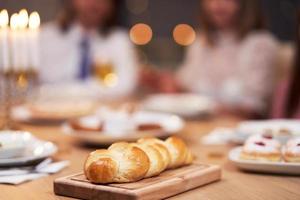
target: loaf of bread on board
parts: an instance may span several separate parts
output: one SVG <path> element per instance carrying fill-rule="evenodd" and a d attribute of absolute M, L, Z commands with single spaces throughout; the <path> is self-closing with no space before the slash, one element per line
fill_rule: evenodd
<path fill-rule="evenodd" d="M 102 184 L 111 183 L 121 183 L 134 182 L 146 178 L 155 176 L 167 169 L 172 169 L 191 164 L 193 161 L 193 156 L 183 140 L 177 137 L 173 136 L 164 141 L 156 138 L 147 138 L 141 139 L 134 143 L 121 142 L 112 144 L 108 149 L 97 150 L 91 153 L 86 160 L 84 166 L 84 172 L 87 179 L 94 183 Z"/>

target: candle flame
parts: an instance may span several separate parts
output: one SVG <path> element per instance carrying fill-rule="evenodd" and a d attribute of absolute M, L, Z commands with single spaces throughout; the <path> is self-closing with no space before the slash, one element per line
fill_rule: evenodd
<path fill-rule="evenodd" d="M 15 13 L 11 16 L 10 21 L 10 26 L 12 30 L 15 30 L 19 28 L 19 15 L 16 13 Z"/>
<path fill-rule="evenodd" d="M 29 17 L 29 28 L 31 29 L 35 29 L 39 28 L 40 24 L 40 17 L 38 13 L 36 12 L 32 12 Z"/>
<path fill-rule="evenodd" d="M 23 9 L 19 11 L 19 27 L 23 29 L 25 29 L 27 27 L 29 19 L 27 10 L 25 9 Z"/>
<path fill-rule="evenodd" d="M 9 18 L 7 10 L 2 10 L 0 13 L 0 27 L 2 28 L 7 27 L 9 22 Z"/>

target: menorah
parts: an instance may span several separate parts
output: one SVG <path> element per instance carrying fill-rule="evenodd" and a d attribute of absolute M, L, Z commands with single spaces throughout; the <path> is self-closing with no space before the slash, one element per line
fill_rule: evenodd
<path fill-rule="evenodd" d="M 39 14 L 36 12 L 32 12 L 29 16 L 27 10 L 23 9 L 19 13 L 15 13 L 9 17 L 7 10 L 0 11 L 0 76 L 2 81 L 0 83 L 2 102 L 1 103 L 4 109 L 2 115 L 3 116 L 2 125 L 0 123 L 0 129 L 12 129 L 11 110 L 13 105 L 24 102 L 29 90 L 36 85 L 38 77 L 37 76 L 37 67 L 39 66 L 38 45 L 38 40 L 40 21 Z"/>

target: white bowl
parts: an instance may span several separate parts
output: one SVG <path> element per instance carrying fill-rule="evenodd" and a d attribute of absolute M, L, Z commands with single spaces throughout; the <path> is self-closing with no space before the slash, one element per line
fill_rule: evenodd
<path fill-rule="evenodd" d="M 3 159 L 17 157 L 21 156 L 25 150 L 27 145 L 29 144 L 32 138 L 32 136 L 30 133 L 21 131 L 10 131 L 6 130 L 8 131 L 0 131 L 0 159 Z"/>

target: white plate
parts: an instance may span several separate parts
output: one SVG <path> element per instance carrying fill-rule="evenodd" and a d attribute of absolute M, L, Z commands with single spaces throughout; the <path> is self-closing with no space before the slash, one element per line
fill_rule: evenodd
<path fill-rule="evenodd" d="M 281 174 L 296 175 L 300 175 L 300 163 L 289 163 L 281 161 L 279 162 L 256 161 L 248 160 L 244 160 L 240 159 L 240 154 L 242 150 L 242 147 L 238 147 L 233 149 L 229 152 L 229 160 L 233 162 L 236 166 L 243 170 L 247 171 L 265 173 Z"/>
<path fill-rule="evenodd" d="M 275 139 L 279 140 L 282 144 L 285 144 L 290 137 L 299 136 L 300 134 L 300 120 L 286 120 L 280 119 L 278 120 L 252 120 L 241 122 L 236 129 L 236 136 L 234 140 L 239 143 L 243 143 L 248 137 L 254 134 L 262 133 L 264 130 L 269 129 L 275 131 L 275 132 L 280 130 L 281 129 L 286 129 L 290 130 L 291 134 L 289 137 L 289 135 L 285 136 L 284 135 L 278 136 L 275 135 Z"/>
<path fill-rule="evenodd" d="M 26 140 L 26 147 L 25 149 L 20 156 L 11 158 L 1 158 L 0 161 L 0 167 L 11 166 L 19 166 L 29 164 L 35 161 L 41 160 L 50 156 L 51 156 L 57 152 L 57 146 L 50 142 L 40 140 L 30 135 L 28 140 Z M 28 134 L 30 133 L 26 133 L 24 134 Z"/>
<path fill-rule="evenodd" d="M 176 134 L 182 129 L 184 125 L 184 121 L 178 116 L 169 114 L 154 112 L 143 111 L 139 111 L 134 114 L 131 119 L 127 120 L 128 123 L 132 122 L 135 123 L 154 123 L 160 125 L 162 128 L 162 130 L 141 131 L 137 131 L 133 129 L 131 130 L 127 128 L 123 130 L 122 129 L 111 131 L 106 130 L 101 132 L 85 131 L 80 131 L 72 129 L 70 125 L 66 123 L 62 126 L 63 132 L 77 139 L 82 142 L 95 145 L 101 145 L 110 144 L 119 141 L 135 141 L 143 137 L 147 137 L 152 136 L 156 137 L 163 138 Z M 118 123 L 121 121 L 117 120 L 113 122 L 119 127 L 125 123 Z M 128 126 L 129 128 L 132 126 Z M 112 115 L 109 116 L 112 117 Z"/>
<path fill-rule="evenodd" d="M 72 111 L 65 111 L 57 112 L 57 110 L 63 110 L 64 105 L 55 105 L 56 103 L 58 104 L 58 102 L 52 103 L 44 103 L 44 107 L 53 107 L 54 112 L 47 111 L 48 108 L 44 111 L 40 113 L 32 111 L 27 105 L 21 105 L 13 107 L 11 113 L 12 119 L 16 121 L 23 122 L 61 122 L 71 118 L 77 117 L 92 113 L 96 108 L 96 106 L 91 102 L 80 102 L 80 108 L 82 108 L 77 110 L 73 108 L 76 107 L 76 102 L 73 107 L 68 102 L 70 109 L 74 110 Z M 65 102 L 61 102 L 64 104 L 68 103 L 65 100 Z M 88 109 L 84 109 L 84 106 L 88 107 L 86 108 Z"/>
<path fill-rule="evenodd" d="M 215 108 L 215 104 L 211 99 L 207 97 L 194 94 L 156 94 L 158 95 L 153 95 L 147 98 L 143 103 L 143 107 L 148 110 L 151 110 L 164 112 L 171 113 L 185 117 L 193 117 L 201 115 L 211 114 L 214 112 Z"/>

